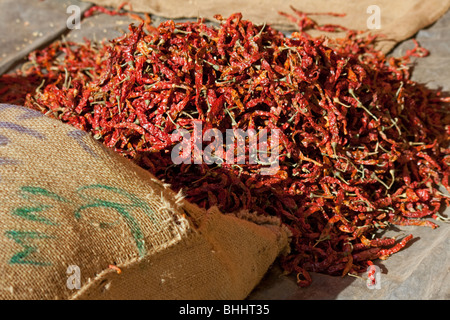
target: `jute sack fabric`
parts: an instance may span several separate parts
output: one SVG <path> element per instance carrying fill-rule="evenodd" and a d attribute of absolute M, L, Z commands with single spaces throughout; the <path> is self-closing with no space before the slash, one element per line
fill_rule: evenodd
<path fill-rule="evenodd" d="M 223 214 L 216 207 L 206 211 L 188 202 L 150 174 L 102 145 L 86 133 L 36 112 L 19 106 L 0 104 L 0 299 L 244 299 L 258 283 L 278 255 L 288 248 L 289 235 L 276 218 L 257 218 L 246 212 Z"/>
<path fill-rule="evenodd" d="M 133 11 L 146 12 L 170 19 L 187 18 L 195 18 L 200 17 L 212 20 L 215 14 L 220 14 L 225 17 L 237 12 L 241 12 L 244 18 L 258 24 L 268 23 L 279 29 L 288 29 L 293 27 L 292 23 L 278 12 L 282 11 L 288 13 L 293 13 L 290 6 L 307 13 L 324 13 L 328 12 L 345 13 L 345 17 L 337 17 L 326 15 L 316 15 L 310 16 L 320 24 L 337 24 L 355 30 L 366 30 L 376 34 L 382 34 L 386 37 L 377 44 L 378 48 L 387 54 L 396 44 L 412 36 L 419 30 L 438 20 L 450 7 L 450 0 L 429 0 L 425 1 L 419 0 L 360 0 L 356 1 L 340 0 L 304 0 L 300 1 L 286 0 L 249 0 L 245 1 L 233 0 L 212 1 L 208 0 L 190 0 L 181 2 L 177 0 L 130 0 Z M 120 0 L 83 0 L 85 1 L 107 6 L 117 7 L 124 1 Z M 371 15 L 379 13 L 379 25 L 373 26 L 375 17 Z M 342 33 L 330 33 L 326 36 L 335 37 L 341 37 Z M 374 10 L 373 4 L 377 6 Z"/>

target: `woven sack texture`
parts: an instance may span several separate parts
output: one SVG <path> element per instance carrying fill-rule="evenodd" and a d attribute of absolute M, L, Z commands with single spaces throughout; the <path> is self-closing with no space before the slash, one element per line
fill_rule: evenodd
<path fill-rule="evenodd" d="M 181 194 L 175 194 L 170 187 L 128 160 L 108 149 L 86 133 L 35 111 L 14 105 L 0 104 L 0 275 L 0 299 L 244 299 L 258 283 L 273 262 L 288 246 L 288 232 L 280 225 L 279 220 L 270 218 L 257 218 L 247 212 L 225 214 L 214 208 L 206 211 L 184 200 Z"/>

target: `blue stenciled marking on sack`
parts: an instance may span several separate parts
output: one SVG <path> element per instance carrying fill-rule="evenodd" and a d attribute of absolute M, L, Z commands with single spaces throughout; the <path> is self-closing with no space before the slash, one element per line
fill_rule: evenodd
<path fill-rule="evenodd" d="M 44 116 L 44 114 L 38 111 L 24 107 L 16 105 L 6 104 L 0 104 L 0 111 L 8 109 L 15 109 L 23 111 L 23 113 L 22 114 L 17 116 L 16 119 L 19 120 L 24 120 L 33 118 L 42 117 Z"/>
<path fill-rule="evenodd" d="M 6 158 L 4 157 L 0 157 L 0 165 L 16 165 L 21 164 L 21 161 L 19 160 Z"/>
<path fill-rule="evenodd" d="M 46 138 L 45 135 L 37 131 L 15 123 L 9 122 L 0 122 L 0 128 L 3 128 L 16 131 L 22 133 L 23 133 L 41 140 L 43 140 Z M 4 158 L 0 158 L 0 165 L 19 165 L 22 163 L 20 160 Z M 11 142 L 8 136 L 0 135 L 0 146 L 7 146 Z M 10 105 L 0 105 L 0 110 L 9 107 L 15 107 Z M 0 176 L 0 182 L 1 180 L 1 174 Z M 25 108 L 20 108 L 23 109 Z"/>
<path fill-rule="evenodd" d="M 20 160 L 5 158 L 7 157 L 0 157 L 0 165 L 17 165 L 21 164 L 21 162 Z M 10 141 L 8 137 L 1 135 L 0 136 L 0 147 L 2 146 L 6 146 Z M 1 175 L 0 177 L 0 182 L 1 180 Z"/>
<path fill-rule="evenodd" d="M 35 130 L 25 127 L 21 125 L 10 122 L 0 122 L 0 128 L 4 128 L 14 130 L 18 132 L 26 134 L 42 140 L 43 139 L 45 139 L 45 135 Z"/>
<path fill-rule="evenodd" d="M 7 137 L 2 135 L 0 135 L 0 146 L 6 146 L 10 141 L 11 140 Z"/>
<path fill-rule="evenodd" d="M 85 132 L 80 130 L 75 130 L 67 132 L 67 136 L 74 139 L 84 150 L 90 154 L 95 157 L 99 157 L 98 156 L 87 144 L 83 139 L 86 135 L 89 135 Z"/>

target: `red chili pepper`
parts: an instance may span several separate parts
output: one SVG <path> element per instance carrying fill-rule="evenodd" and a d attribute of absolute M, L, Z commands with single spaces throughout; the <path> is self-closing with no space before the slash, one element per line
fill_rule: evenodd
<path fill-rule="evenodd" d="M 116 271 L 118 273 L 116 274 L 121 274 L 122 272 L 122 270 L 118 267 L 115 265 L 110 264 L 108 267 L 108 268 Z"/>
<path fill-rule="evenodd" d="M 387 249 L 383 249 L 378 252 L 378 254 L 380 257 L 380 258 L 384 259 L 388 256 L 393 254 L 399 251 L 406 246 L 406 244 L 414 237 L 411 234 L 404 238 L 398 243 L 391 248 Z"/>
<path fill-rule="evenodd" d="M 169 20 L 152 27 L 150 16 L 138 16 L 120 7 L 114 10 L 94 6 L 87 14 L 99 13 L 128 15 L 141 23 L 138 27 L 130 25 L 128 33 L 106 44 L 57 42 L 31 54 L 25 67 L 16 74 L 0 76 L 0 102 L 17 102 L 89 132 L 98 140 L 170 184 L 175 191 L 186 190 L 186 199 L 206 208 L 216 205 L 225 213 L 244 209 L 259 215 L 277 216 L 292 232 L 291 253 L 281 259 L 285 271 L 298 273 L 299 286 L 307 286 L 311 281 L 308 271 L 339 275 L 364 271 L 369 261 L 387 256 L 401 249 L 411 237 L 406 238 L 398 244 L 391 238 L 373 238 L 377 230 L 387 228 L 392 224 L 438 226 L 425 218 L 436 217 L 442 205 L 450 202 L 437 188 L 440 184 L 449 190 L 449 149 L 446 145 L 450 128 L 450 118 L 445 115 L 445 104 L 450 99 L 411 80 L 408 64 L 411 57 L 426 54 L 418 46 L 402 58 L 388 58 L 374 48 L 376 36 L 364 36 L 356 30 L 347 30 L 345 36 L 339 39 L 316 38 L 308 34 L 308 30 L 345 31 L 342 27 L 318 24 L 307 14 L 294 9 L 294 15 L 282 14 L 296 23 L 300 29 L 289 38 L 267 25 L 256 25 L 236 13 L 227 18 L 217 16 L 220 26 L 209 26 L 202 21 L 177 23 Z M 185 129 L 192 133 L 200 122 L 203 130 L 216 129 L 222 133 L 253 129 L 259 137 L 262 130 L 279 129 L 279 144 L 273 151 L 269 148 L 272 137 L 258 146 L 267 153 L 279 150 L 279 167 L 274 175 L 265 176 L 259 173 L 264 161 L 249 162 L 249 138 L 244 146 L 245 156 L 238 157 L 236 148 L 224 151 L 236 161 L 229 163 L 173 164 L 170 151 L 178 141 L 172 133 L 176 129 Z M 206 143 L 201 143 L 192 150 L 201 152 Z M 256 160 L 269 158 L 257 153 Z"/>

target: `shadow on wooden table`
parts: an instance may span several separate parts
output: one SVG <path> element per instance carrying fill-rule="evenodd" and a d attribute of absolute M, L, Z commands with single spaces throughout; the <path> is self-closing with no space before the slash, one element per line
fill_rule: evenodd
<path fill-rule="evenodd" d="M 333 300 L 338 299 L 341 291 L 351 285 L 355 286 L 359 282 L 362 289 L 366 288 L 366 284 L 364 280 L 348 276 L 344 277 L 336 276 L 332 276 L 311 272 L 312 283 L 309 287 L 303 288 L 299 287 L 296 282 L 296 278 L 294 274 L 288 275 L 284 275 L 281 267 L 276 262 L 265 276 L 260 283 L 247 298 L 249 300 L 307 300 L 311 299 L 316 300 Z"/>

